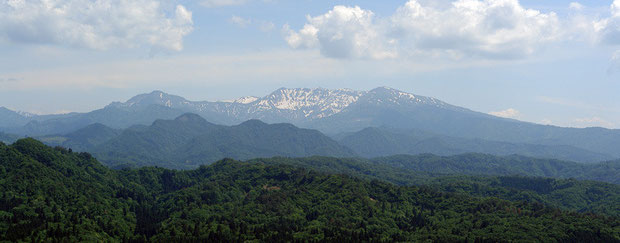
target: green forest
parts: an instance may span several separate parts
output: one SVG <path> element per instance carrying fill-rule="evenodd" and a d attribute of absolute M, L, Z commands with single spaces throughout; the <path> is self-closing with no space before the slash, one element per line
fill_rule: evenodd
<path fill-rule="evenodd" d="M 115 170 L 105 167 L 88 153 L 77 153 L 61 147 L 49 147 L 34 139 L 21 139 L 11 145 L 0 144 L 0 241 L 109 241 L 113 242 L 178 241 L 240 242 L 245 241 L 469 241 L 527 241 L 620 242 L 620 219 L 618 215 L 618 185 L 600 182 L 515 176 L 460 176 L 421 171 L 412 174 L 413 169 L 392 167 L 379 163 L 361 163 L 351 160 L 340 163 L 337 168 L 328 165 L 337 161 L 323 156 L 301 159 L 276 158 L 243 162 L 227 159 L 192 170 L 180 171 L 155 167 Z"/>

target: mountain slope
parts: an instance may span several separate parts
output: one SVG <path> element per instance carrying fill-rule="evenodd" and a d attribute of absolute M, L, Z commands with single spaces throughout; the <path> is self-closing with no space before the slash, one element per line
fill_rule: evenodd
<path fill-rule="evenodd" d="M 258 157 L 287 156 L 298 157 L 314 155 L 339 156 L 354 156 L 353 152 L 349 149 L 340 145 L 328 137 L 315 130 L 301 129 L 289 124 L 267 124 L 257 120 L 251 120 L 236 126 L 224 126 L 211 124 L 198 115 L 187 113 L 173 120 L 158 120 L 148 127 L 136 129 L 126 129 L 118 136 L 92 149 L 93 154 L 103 162 L 114 167 L 125 164 L 132 166 L 155 165 L 172 168 L 191 168 L 203 164 L 210 163 L 223 158 L 248 159 Z"/>
<path fill-rule="evenodd" d="M 426 132 L 418 130 L 401 130 L 385 128 L 379 128 L 370 127 L 361 130 L 355 133 L 348 134 L 341 137 L 338 141 L 342 144 L 354 150 L 356 153 L 365 157 L 373 157 L 386 156 L 398 154 L 417 154 L 430 153 L 438 155 L 453 155 L 465 153 L 482 153 L 498 155 L 507 155 L 516 154 L 533 157 L 544 158 L 551 158 L 563 160 L 571 160 L 579 162 L 596 162 L 614 159 L 613 156 L 593 152 L 571 146 L 551 145 L 541 145 L 525 144 L 491 141 L 480 139 L 470 139 L 453 137 Z"/>
<path fill-rule="evenodd" d="M 16 141 L 16 140 L 20 138 L 19 136 L 11 134 L 7 134 L 2 132 L 0 132 L 0 142 L 8 143 L 12 143 Z"/>
<path fill-rule="evenodd" d="M 22 126 L 26 124 L 30 119 L 32 115 L 28 113 L 21 113 L 10 110 L 4 107 L 0 107 L 0 128 L 3 127 L 13 127 Z"/>
<path fill-rule="evenodd" d="M 101 144 L 119 135 L 121 131 L 116 129 L 111 128 L 99 123 L 94 123 L 78 130 L 64 135 L 52 135 L 37 137 L 37 139 L 51 146 L 62 146 L 77 151 L 87 151 L 91 150 L 96 146 Z"/>

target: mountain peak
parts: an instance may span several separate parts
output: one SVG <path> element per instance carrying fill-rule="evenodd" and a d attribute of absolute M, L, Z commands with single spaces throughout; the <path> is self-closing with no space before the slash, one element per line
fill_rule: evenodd
<path fill-rule="evenodd" d="M 196 114 L 192 113 L 186 113 L 182 115 L 176 118 L 175 117 L 175 121 L 185 122 L 198 121 L 202 122 L 203 121 L 207 122 L 206 121 L 204 118 Z"/>
<path fill-rule="evenodd" d="M 392 92 L 402 92 L 402 91 L 386 86 L 382 86 L 375 88 L 369 91 L 372 92 L 383 92 L 387 91 Z"/>
<path fill-rule="evenodd" d="M 272 109 L 299 112 L 301 117 L 314 118 L 322 118 L 339 112 L 350 104 L 358 100 L 365 92 L 355 91 L 348 89 L 336 89 L 332 90 L 323 88 L 281 88 L 258 100 L 256 109 L 261 110 Z"/>
<path fill-rule="evenodd" d="M 246 96 L 236 99 L 233 101 L 231 102 L 233 103 L 248 104 L 253 102 L 259 99 L 259 97 L 251 96 Z"/>
<path fill-rule="evenodd" d="M 238 125 L 238 126 L 253 127 L 261 127 L 266 125 L 268 124 L 258 119 L 250 119 Z"/>
<path fill-rule="evenodd" d="M 159 105 L 168 107 L 172 107 L 181 106 L 189 103 L 187 100 L 179 96 L 169 94 L 159 90 L 151 91 L 153 92 L 137 95 L 131 98 L 126 102 L 122 103 L 116 102 L 110 105 L 121 107 L 133 107 L 138 106 Z"/>

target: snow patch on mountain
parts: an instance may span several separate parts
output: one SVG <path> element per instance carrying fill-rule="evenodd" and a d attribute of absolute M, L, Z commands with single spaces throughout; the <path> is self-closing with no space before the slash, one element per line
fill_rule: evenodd
<path fill-rule="evenodd" d="M 341 112 L 352 104 L 361 102 L 366 104 L 385 105 L 430 105 L 445 108 L 454 107 L 436 99 L 412 94 L 387 87 L 380 87 L 369 91 L 359 91 L 348 89 L 302 88 L 281 88 L 263 97 L 246 96 L 236 99 L 213 102 L 205 101 L 190 101 L 178 96 L 167 94 L 161 91 L 154 91 L 150 93 L 136 96 L 124 103 L 116 102 L 110 105 L 118 107 L 131 107 L 151 105 L 159 105 L 194 113 L 203 114 L 224 114 L 233 120 L 262 119 L 271 120 L 271 122 L 282 121 L 292 122 L 302 120 L 313 120 L 328 117 Z"/>
<path fill-rule="evenodd" d="M 259 97 L 249 96 L 244 96 L 246 97 L 242 97 L 235 100 L 231 101 L 232 103 L 247 104 L 254 102 L 259 99 Z"/>

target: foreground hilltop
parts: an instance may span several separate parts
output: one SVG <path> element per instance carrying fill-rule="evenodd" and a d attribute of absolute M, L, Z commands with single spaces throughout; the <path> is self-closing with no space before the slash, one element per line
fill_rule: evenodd
<path fill-rule="evenodd" d="M 87 153 L 74 153 L 62 148 L 50 148 L 33 139 L 23 139 L 9 146 L 0 143 L 0 185 L 0 239 L 11 241 L 287 241 L 303 240 L 324 241 L 502 241 L 520 240 L 529 241 L 578 241 L 615 242 L 620 240 L 618 218 L 557 210 L 538 203 L 514 202 L 494 198 L 469 196 L 464 194 L 442 192 L 423 187 L 403 187 L 375 180 L 369 181 L 342 175 L 325 174 L 281 164 L 251 163 L 225 160 L 190 171 L 178 171 L 149 167 L 136 170 L 113 171 L 101 165 Z"/>

